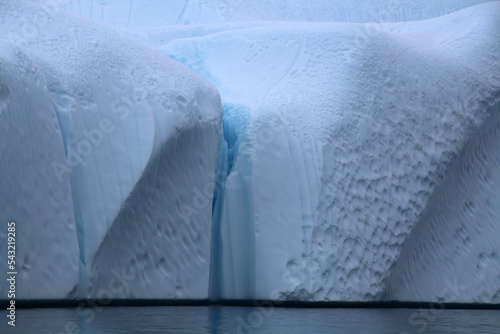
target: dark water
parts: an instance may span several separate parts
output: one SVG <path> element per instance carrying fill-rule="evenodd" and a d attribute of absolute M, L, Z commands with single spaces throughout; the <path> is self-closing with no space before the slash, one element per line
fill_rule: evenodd
<path fill-rule="evenodd" d="M 500 310 L 446 310 L 388 309 L 317 309 L 226 307 L 211 306 L 189 307 L 174 306 L 176 307 L 119 307 L 78 309 L 73 308 L 35 309 L 17 310 L 16 328 L 8 327 L 5 315 L 0 326 L 0 333 L 93 333 L 208 333 L 212 334 L 267 333 L 279 334 L 284 333 L 298 333 L 302 334 L 317 333 L 388 333 L 407 334 L 438 333 L 500 333 Z"/>

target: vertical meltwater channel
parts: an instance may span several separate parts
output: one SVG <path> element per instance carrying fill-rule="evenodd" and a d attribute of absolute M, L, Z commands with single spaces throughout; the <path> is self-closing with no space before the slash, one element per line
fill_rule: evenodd
<path fill-rule="evenodd" d="M 217 300 L 221 299 L 222 273 L 222 245 L 220 227 L 221 229 L 222 210 L 224 202 L 225 184 L 229 172 L 228 153 L 228 143 L 226 137 L 227 132 L 226 127 L 226 121 L 224 116 L 223 118 L 223 136 L 221 140 L 219 154 L 218 164 L 216 170 L 212 209 L 211 251 L 209 285 L 209 299 L 213 300 Z"/>
<path fill-rule="evenodd" d="M 212 208 L 212 225 L 211 258 L 209 292 L 209 298 L 214 301 L 223 298 L 234 299 L 242 295 L 248 295 L 253 288 L 250 283 L 253 279 L 251 269 L 254 264 L 251 260 L 255 241 L 251 236 L 254 232 L 253 221 L 248 203 L 248 183 L 236 181 L 248 178 L 244 170 L 235 171 L 236 160 L 239 154 L 240 145 L 245 136 L 246 129 L 248 122 L 248 112 L 243 108 L 237 108 L 233 105 L 223 104 L 223 135 L 216 175 Z M 241 204 L 236 207 L 230 204 L 234 201 Z M 246 277 L 242 282 L 241 277 Z M 237 189 L 233 189 L 235 184 Z"/>
<path fill-rule="evenodd" d="M 80 200 L 78 194 L 76 181 L 74 173 L 71 173 L 70 178 L 71 191 L 76 229 L 79 252 L 79 280 L 78 284 L 70 294 L 70 298 L 86 298 L 88 286 L 87 277 L 87 269 L 85 257 L 85 231 L 80 204 Z M 66 159 L 68 159 L 68 148 L 74 140 L 70 135 L 71 123 L 71 113 L 62 110 L 65 109 L 64 102 L 54 95 L 53 100 L 53 106 L 57 119 L 63 142 Z"/>

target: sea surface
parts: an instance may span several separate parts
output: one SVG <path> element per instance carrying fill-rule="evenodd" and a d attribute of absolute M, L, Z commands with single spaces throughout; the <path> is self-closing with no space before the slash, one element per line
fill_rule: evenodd
<path fill-rule="evenodd" d="M 198 333 L 217 334 L 262 333 L 283 334 L 296 333 L 305 334 L 322 333 L 326 334 L 339 333 L 388 333 L 407 334 L 440 333 L 500 333 L 500 310 L 450 310 L 437 308 L 427 309 L 398 309 L 376 308 L 367 309 L 339 308 L 301 308 L 202 306 L 110 307 L 102 308 L 97 306 L 86 308 L 41 308 L 16 310 L 16 327 L 7 326 L 7 319 L 4 314 L 0 328 L 0 333 L 51 333 L 55 334 L 66 333 Z"/>

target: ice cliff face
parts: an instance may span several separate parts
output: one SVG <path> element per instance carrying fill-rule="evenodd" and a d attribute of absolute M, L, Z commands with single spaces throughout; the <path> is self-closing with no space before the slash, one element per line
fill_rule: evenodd
<path fill-rule="evenodd" d="M 0 161 L 0 208 L 0 219 L 4 222 L 0 242 L 5 254 L 0 260 L 0 264 L 7 272 L 7 222 L 13 220 L 17 223 L 16 230 L 16 267 L 19 274 L 17 282 L 17 290 L 27 298 L 64 298 L 78 284 L 79 278 L 78 271 L 79 253 L 70 182 L 68 175 L 63 176 L 60 181 L 50 166 L 53 161 L 59 161 L 65 159 L 65 151 L 56 112 L 52 101 L 44 88 L 46 84 L 45 79 L 24 53 L 14 50 L 3 40 L 1 44 L 0 67 L 0 144 L 2 157 Z M 0 291 L 5 299 L 9 289 L 5 279 L 0 286 Z"/>
<path fill-rule="evenodd" d="M 228 158 L 232 166 L 224 185 L 224 198 L 215 214 L 218 234 L 213 235 L 221 262 L 213 263 L 216 277 L 212 292 L 214 297 L 231 299 L 274 298 L 309 300 L 435 300 L 448 281 L 457 278 L 476 288 L 459 296 L 447 296 L 449 300 L 497 300 L 499 264 L 494 252 L 497 242 L 486 251 L 481 244 L 473 257 L 454 254 L 455 270 L 443 270 L 436 259 L 431 287 L 423 283 L 432 250 L 420 263 L 412 257 L 422 255 L 422 249 L 406 250 L 407 243 L 428 219 L 435 219 L 442 208 L 434 206 L 439 185 L 481 124 L 492 115 L 500 100 L 497 80 L 499 36 L 498 3 L 492 3 L 427 21 L 370 26 L 350 24 L 280 23 L 248 28 L 239 27 L 210 35 L 171 41 L 159 49 L 208 78 L 218 86 L 227 109 L 226 124 L 235 123 L 237 156 Z M 479 263 L 482 251 L 489 255 L 486 274 L 460 275 L 462 263 Z M 476 237 L 487 239 L 498 222 L 492 217 L 481 222 L 491 227 L 478 228 Z M 411 280 L 412 290 L 404 286 L 405 293 L 386 294 L 401 281 Z M 450 224 L 449 230 L 460 229 L 460 224 L 450 217 L 446 223 L 436 224 L 434 233 L 439 234 L 441 224 Z M 482 275 L 495 277 L 486 292 L 478 283 Z M 246 116 L 246 126 L 239 131 L 241 120 L 233 121 L 235 112 Z M 423 234 L 416 239 L 421 243 L 430 242 L 429 250 L 439 247 Z M 440 245 L 454 245 L 442 239 Z"/>
<path fill-rule="evenodd" d="M 56 6 L 3 4 L 1 68 L 4 98 L 2 151 L 15 163 L 0 165 L 6 172 L 0 178 L 1 219 L 20 221 L 19 235 L 35 247 L 18 251 L 25 298 L 101 297 L 102 291 L 111 291 L 113 298 L 141 298 L 284 299 L 316 301 L 362 301 L 377 300 L 499 302 L 500 266 L 498 233 L 500 208 L 496 201 L 498 116 L 500 102 L 500 2 L 450 1 L 444 3 L 367 1 L 348 4 L 294 1 L 286 6 L 280 2 L 152 2 L 112 1 L 98 2 L 62 1 Z M 50 8 L 47 23 L 36 26 L 32 37 L 24 20 Z M 46 284 L 56 277 L 61 284 L 45 292 L 30 283 L 36 280 Z M 64 11 L 107 25 L 116 32 L 67 16 Z M 34 127 L 30 134 L 13 131 L 11 124 L 25 125 L 28 119 Z M 62 256 L 49 275 L 44 270 L 52 256 Z M 126 281 L 118 290 L 114 285 L 120 277 Z M 192 72 L 163 55 L 189 66 Z"/>
<path fill-rule="evenodd" d="M 219 96 L 215 88 L 195 73 L 158 53 L 55 11 L 46 13 L 43 6 L 6 2 L 1 5 L 3 40 L 2 54 L 3 106 L 2 118 L 4 154 L 14 160 L 3 159 L 2 194 L 2 220 L 15 220 L 19 226 L 17 259 L 21 297 L 29 298 L 94 297 L 109 284 L 111 275 L 125 271 L 134 281 L 113 294 L 115 298 L 154 295 L 166 298 L 206 298 L 210 257 L 211 205 L 196 207 L 190 211 L 196 191 L 213 182 L 221 135 L 221 109 Z M 44 23 L 32 25 L 25 19 L 38 18 L 46 14 Z M 211 204 L 211 195 L 204 200 Z M 2 283 L 1 292 L 8 288 Z"/>
<path fill-rule="evenodd" d="M 422 213 L 402 247 L 399 257 L 387 278 L 381 297 L 392 300 L 396 299 L 425 301 L 434 299 L 461 302 L 498 303 L 500 299 L 499 246 L 494 237 L 500 233 L 498 184 L 499 176 L 500 113 L 500 105 L 497 100 L 495 105 L 485 109 L 490 116 L 468 140 L 464 147 L 455 158 L 444 180 L 431 197 L 428 206 Z"/>

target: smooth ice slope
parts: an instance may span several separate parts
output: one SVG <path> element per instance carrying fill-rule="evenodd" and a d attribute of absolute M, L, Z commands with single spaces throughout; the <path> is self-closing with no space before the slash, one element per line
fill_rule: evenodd
<path fill-rule="evenodd" d="M 487 108 L 498 102 L 500 30 L 500 2 L 493 2 L 427 21 L 370 26 L 352 24 L 284 23 L 234 29 L 202 37 L 174 40 L 159 50 L 186 64 L 216 84 L 231 115 L 242 114 L 248 124 L 242 128 L 229 116 L 225 122 L 236 138 L 236 158 L 227 160 L 233 166 L 224 184 L 223 202 L 215 206 L 215 248 L 220 260 L 214 264 L 211 294 L 215 298 L 243 299 L 252 298 L 275 298 L 309 300 L 371 300 L 383 298 L 384 281 L 414 226 L 420 218 L 454 158 L 472 134 L 492 112 Z M 481 295 L 481 301 L 493 301 L 496 292 L 475 284 L 465 301 Z M 426 300 L 438 300 L 439 282 L 435 280 Z M 414 290 L 425 291 L 423 279 L 412 282 Z M 498 246 L 485 228 L 478 234 Z M 449 277 L 449 271 L 439 271 L 435 274 L 441 281 Z M 487 275 L 498 275 L 498 267 L 491 266 Z M 471 283 L 480 276 L 467 276 Z M 408 300 L 419 299 L 418 295 L 409 295 Z M 400 299 L 396 292 L 389 298 Z"/>
<path fill-rule="evenodd" d="M 79 253 L 69 177 L 64 175 L 60 182 L 51 167 L 52 161 L 64 159 L 65 155 L 63 142 L 53 102 L 48 95 L 44 75 L 40 73 L 26 54 L 14 49 L 2 39 L 0 43 L 0 171 L 0 219 L 2 227 L 0 234 L 0 246 L 4 255 L 0 259 L 0 266 L 5 270 L 0 287 L 1 298 L 7 298 L 9 289 L 5 275 L 7 271 L 18 271 L 16 283 L 17 297 L 34 299 L 47 298 L 65 298 L 79 281 L 78 262 Z M 15 226 L 15 248 L 8 248 L 15 251 L 15 257 L 9 259 L 7 255 L 8 225 L 9 221 L 14 221 Z M 14 260 L 16 270 L 8 270 L 7 260 Z"/>
<path fill-rule="evenodd" d="M 20 264 L 26 263 L 26 268 L 19 268 L 19 281 L 34 288 L 19 291 L 18 298 L 49 297 L 95 297 L 113 281 L 106 275 L 120 275 L 123 271 L 134 278 L 133 283 L 113 290 L 113 297 L 200 298 L 207 298 L 210 250 L 211 196 L 202 199 L 208 204 L 194 207 L 193 199 L 207 184 L 213 187 L 214 173 L 221 135 L 221 111 L 219 95 L 212 85 L 185 67 L 154 51 L 140 46 L 106 31 L 57 12 L 46 12 L 44 7 L 23 3 L 5 2 L 0 5 L 3 50 L 26 60 L 15 64 L 20 73 L 39 73 L 38 83 L 26 83 L 35 87 L 26 105 L 20 83 L 24 78 L 8 81 L 17 74 L 14 70 L 7 72 L 3 92 L 13 91 L 12 95 L 5 93 L 3 126 L 14 128 L 1 135 L 7 136 L 16 128 L 20 129 L 18 145 L 13 136 L 4 141 L 6 157 L 15 157 L 8 170 L 14 170 L 13 183 L 1 182 L 16 195 L 8 203 L 18 201 L 23 208 L 31 197 L 33 208 L 23 215 L 14 207 L 4 206 L 2 219 L 15 219 L 20 225 L 20 241 L 26 240 L 19 255 Z M 39 246 L 28 251 L 28 246 L 49 243 L 53 242 L 45 253 L 37 253 Z M 36 183 L 29 197 L 21 176 Z M 47 290 L 42 289 L 54 275 L 60 275 L 64 285 L 53 281 Z M 38 133 L 43 133 L 50 124 L 50 132 L 37 141 Z M 43 168 L 34 173 L 31 159 Z M 32 127 L 32 136 L 23 140 L 21 134 L 28 133 Z M 65 251 L 61 260 L 56 260 L 57 251 Z M 33 216 L 39 209 L 42 213 L 40 221 Z"/>
<path fill-rule="evenodd" d="M 209 24 L 225 22 L 264 21 L 285 21 L 360 22 L 389 22 L 421 20 L 444 15 L 481 3 L 488 2 L 487 0 L 457 0 L 433 1 L 391 0 L 387 1 L 375 0 L 356 0 L 352 1 L 336 0 L 321 0 L 317 1 L 301 0 L 241 0 L 237 1 L 231 0 L 208 1 L 202 0 L 150 0 L 146 1 L 126 0 L 103 0 L 93 1 L 71 0 L 58 0 L 64 10 L 78 16 L 116 26 L 135 29 L 139 28 L 178 25 Z M 54 3 L 50 0 L 36 0 L 41 3 Z"/>

